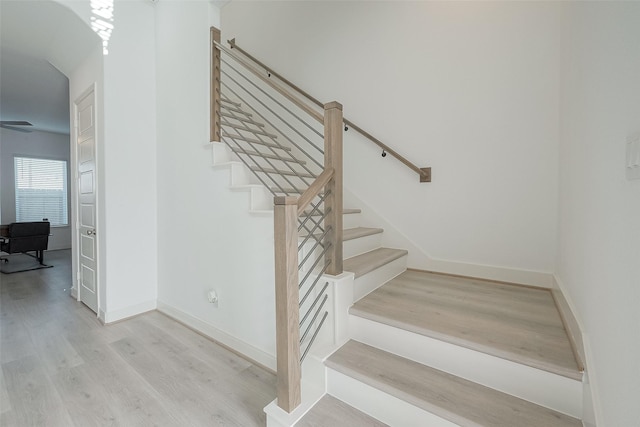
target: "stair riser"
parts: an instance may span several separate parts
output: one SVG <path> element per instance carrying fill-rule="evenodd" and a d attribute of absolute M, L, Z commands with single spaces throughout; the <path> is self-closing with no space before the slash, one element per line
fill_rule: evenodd
<path fill-rule="evenodd" d="M 354 302 L 360 299 L 381 286 L 388 281 L 397 276 L 406 270 L 407 260 L 407 256 L 405 255 L 391 262 L 368 273 L 355 279 L 354 284 Z"/>
<path fill-rule="evenodd" d="M 457 427 L 457 425 L 435 415 L 407 402 L 334 370 L 327 368 L 327 393 L 343 401 L 361 411 L 391 426 L 406 427 L 424 426 L 435 427 Z"/>
<path fill-rule="evenodd" d="M 350 314 L 349 319 L 349 328 L 352 339 L 449 373 L 574 417 L 582 418 L 582 383 L 578 381 L 462 347 Z"/>
<path fill-rule="evenodd" d="M 381 247 L 382 232 L 377 234 L 361 237 L 355 239 L 349 240 L 343 242 L 343 257 L 344 259 L 352 257 Z M 344 215 L 343 217 L 350 216 L 348 215 Z"/>
<path fill-rule="evenodd" d="M 343 229 L 355 228 L 360 226 L 361 224 L 361 213 L 353 213 L 349 214 L 343 215 Z"/>

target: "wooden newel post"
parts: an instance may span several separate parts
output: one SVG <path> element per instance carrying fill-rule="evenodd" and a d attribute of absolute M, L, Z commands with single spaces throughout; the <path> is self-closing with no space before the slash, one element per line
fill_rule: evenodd
<path fill-rule="evenodd" d="M 220 30 L 214 27 L 210 27 L 211 46 L 212 50 L 211 55 L 211 65 L 210 104 L 210 141 L 221 142 L 221 136 L 220 101 L 221 89 L 220 77 L 221 71 L 221 52 L 214 42 L 220 43 L 221 39 L 221 34 Z"/>
<path fill-rule="evenodd" d="M 276 336 L 277 376 L 277 396 L 278 406 L 290 414 L 301 402 L 301 378 L 298 281 L 298 214 L 297 197 L 285 196 L 274 197 L 275 269 Z"/>
<path fill-rule="evenodd" d="M 334 168 L 334 176 L 325 187 L 325 191 L 330 192 L 325 201 L 325 211 L 329 212 L 325 219 L 325 230 L 330 230 L 327 234 L 327 241 L 331 243 L 331 247 L 326 254 L 331 263 L 327 270 L 327 274 L 338 275 L 343 272 L 343 247 L 342 243 L 343 233 L 343 116 L 342 105 L 337 102 L 331 102 L 324 105 L 324 139 L 325 169 Z"/>

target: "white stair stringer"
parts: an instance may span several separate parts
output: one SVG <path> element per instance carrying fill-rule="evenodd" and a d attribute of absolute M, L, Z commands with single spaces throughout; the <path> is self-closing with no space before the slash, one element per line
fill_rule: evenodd
<path fill-rule="evenodd" d="M 351 338 L 355 340 L 419 363 L 451 374 L 576 418 L 582 418 L 582 382 L 580 381 L 456 345 L 355 315 L 349 314 L 349 329 Z"/>

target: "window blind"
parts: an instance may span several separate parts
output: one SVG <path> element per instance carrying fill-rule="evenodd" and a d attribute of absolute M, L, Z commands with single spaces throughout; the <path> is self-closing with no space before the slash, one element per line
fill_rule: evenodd
<path fill-rule="evenodd" d="M 42 221 L 45 217 L 54 226 L 68 225 L 67 181 L 67 161 L 20 157 L 14 157 L 15 171 L 16 217 L 17 222 L 28 221 Z"/>

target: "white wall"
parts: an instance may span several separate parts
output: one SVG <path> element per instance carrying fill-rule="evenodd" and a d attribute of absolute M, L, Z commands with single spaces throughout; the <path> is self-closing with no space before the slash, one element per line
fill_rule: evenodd
<path fill-rule="evenodd" d="M 232 346 L 238 343 L 256 359 L 261 359 L 261 354 L 274 355 L 273 227 L 271 218 L 250 218 L 248 211 L 248 194 L 228 192 L 229 171 L 212 169 L 211 148 L 203 144 L 209 143 L 209 26 L 219 26 L 219 10 L 207 2 L 161 2 L 156 3 L 157 54 L 158 140 L 158 303 L 168 313 L 179 316 L 193 326 L 206 325 L 206 332 Z M 213 305 L 207 301 L 207 292 L 214 288 L 219 296 L 219 304 Z M 232 337 L 233 342 L 225 341 L 225 337 Z"/>
<path fill-rule="evenodd" d="M 15 202 L 15 177 L 14 156 L 22 156 L 44 158 L 67 161 L 69 183 L 72 179 L 70 173 L 70 162 L 69 135 L 37 131 L 29 133 L 23 133 L 0 128 L 0 186 L 1 190 L 0 201 L 1 212 L 0 217 L 3 224 L 11 223 L 16 221 Z M 48 246 L 49 250 L 71 248 L 71 226 L 52 227 Z M 71 197 L 68 197 L 69 208 L 68 206 L 69 220 L 71 224 L 71 211 L 70 207 Z"/>
<path fill-rule="evenodd" d="M 348 131 L 345 138 L 345 186 L 410 240 L 421 256 L 410 256 L 410 266 L 437 270 L 442 266 L 477 265 L 477 275 L 486 275 L 488 265 L 498 274 L 501 269 L 551 273 L 554 266 L 556 233 L 559 60 L 559 5 L 546 2 L 231 2 L 222 9 L 223 40 L 236 37 L 237 43 L 324 102 L 336 100 L 344 104 L 344 115 L 422 167 L 433 167 L 433 183 L 418 184 L 418 176 L 389 156 L 382 158 L 379 149 Z"/>
<path fill-rule="evenodd" d="M 585 420 L 591 425 L 627 427 L 640 425 L 640 271 L 640 180 L 627 181 L 625 177 L 625 144 L 627 136 L 640 130 L 640 4 L 633 2 L 614 2 L 598 3 L 583 2 L 569 4 L 565 13 L 562 59 L 562 86 L 561 109 L 559 257 L 557 276 L 581 326 L 587 346 L 587 366 L 596 409 L 595 416 L 588 414 Z"/>
<path fill-rule="evenodd" d="M 157 296 L 157 244 L 156 87 L 155 64 L 155 21 L 154 4 L 148 1 L 131 1 L 121 0 L 115 2 L 115 26 L 109 45 L 109 54 L 104 57 L 104 106 L 105 110 L 104 185 L 106 211 L 103 220 L 106 236 L 106 321 L 112 321 L 128 315 L 155 308 Z"/>
<path fill-rule="evenodd" d="M 80 93 L 95 81 L 98 89 L 99 138 L 98 145 L 98 186 L 99 196 L 98 229 L 100 292 L 100 314 L 104 321 L 110 322 L 155 308 L 157 297 L 157 216 L 156 147 L 155 6 L 147 0 L 116 0 L 114 7 L 114 28 L 109 45 L 109 54 L 100 61 L 94 57 L 79 66 L 77 72 L 77 84 L 71 83 Z M 88 23 L 90 23 L 90 1 L 57 0 L 69 7 Z"/>

